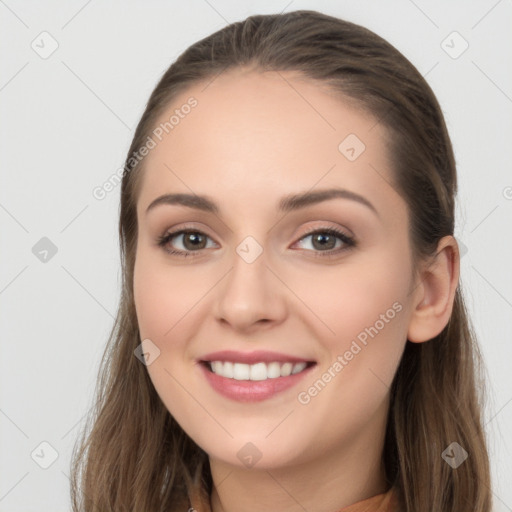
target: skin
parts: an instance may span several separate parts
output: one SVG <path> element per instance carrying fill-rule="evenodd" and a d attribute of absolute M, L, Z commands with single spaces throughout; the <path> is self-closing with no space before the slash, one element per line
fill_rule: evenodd
<path fill-rule="evenodd" d="M 454 237 L 444 237 L 439 244 L 437 257 L 413 279 L 407 205 L 395 189 L 385 144 L 385 129 L 373 118 L 327 90 L 291 72 L 262 72 L 240 69 L 220 74 L 208 87 L 198 83 L 175 99 L 160 120 L 164 121 L 192 95 L 199 103 L 144 159 L 145 172 L 137 203 L 139 230 L 133 286 L 141 339 L 151 339 L 161 353 L 147 369 L 161 400 L 191 438 L 208 453 L 214 485 L 211 502 L 213 512 L 253 512 L 273 510 L 331 512 L 387 490 L 382 455 L 390 388 L 407 339 L 421 343 L 439 334 L 449 320 L 459 275 L 459 255 Z M 312 373 L 295 387 L 262 402 L 242 403 L 223 397 L 209 386 L 195 360 L 205 353 L 225 349 L 278 351 L 318 362 Z M 371 326 L 397 302 L 402 308 L 323 389 L 306 404 L 298 402 L 298 394 L 313 385 L 351 345 L 364 328 Z M 337 198 L 284 214 L 277 211 L 278 200 L 289 194 L 334 187 L 353 191 L 371 202 L 379 214 L 357 201 Z M 213 214 L 177 205 L 161 205 L 146 213 L 147 206 L 159 195 L 178 192 L 210 196 L 219 206 L 221 213 Z M 156 243 L 158 237 L 186 226 L 208 235 L 206 247 L 199 250 L 183 236 L 177 235 L 166 247 L 195 253 L 187 258 L 171 255 Z M 340 239 L 323 250 L 307 232 L 328 227 L 338 228 L 357 239 L 357 245 L 330 258 L 322 255 L 346 246 Z M 351 132 L 364 142 L 366 150 L 351 163 L 337 148 Z M 264 251 L 250 264 L 235 252 L 238 245 L 250 234 Z M 236 455 L 250 441 L 262 454 L 255 466 L 247 467 Z"/>

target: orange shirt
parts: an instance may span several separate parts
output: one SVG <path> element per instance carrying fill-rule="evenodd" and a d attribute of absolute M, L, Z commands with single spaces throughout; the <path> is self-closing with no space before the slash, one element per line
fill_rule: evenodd
<path fill-rule="evenodd" d="M 333 512 L 399 512 L 399 502 L 395 489 L 392 487 L 386 492 L 358 502 Z M 211 512 L 209 500 L 204 493 L 199 492 L 194 495 L 190 501 L 189 512 Z"/>

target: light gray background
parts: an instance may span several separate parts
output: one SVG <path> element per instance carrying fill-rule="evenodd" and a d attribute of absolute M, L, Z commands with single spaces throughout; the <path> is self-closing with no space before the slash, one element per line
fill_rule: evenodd
<path fill-rule="evenodd" d="M 456 153 L 460 185 L 457 207 L 457 236 L 467 249 L 461 263 L 461 278 L 488 369 L 491 400 L 486 411 L 497 511 L 512 511 L 512 374 L 512 275 L 510 271 L 512 211 L 512 1 L 441 1 L 411 0 L 351 2 L 343 1 L 273 1 L 195 0 L 188 2 L 71 1 L 67 2 L 0 0 L 0 105 L 1 153 L 0 226 L 2 239 L 0 275 L 1 381 L 0 428 L 1 432 L 0 511 L 69 511 L 69 463 L 72 447 L 90 403 L 98 365 L 117 307 L 120 272 L 117 234 L 119 186 L 100 202 L 91 193 L 121 167 L 135 128 L 152 89 L 172 61 L 193 42 L 249 14 L 314 9 L 362 24 L 382 35 L 404 53 L 426 77 L 436 93 L 445 114 Z M 45 236 L 59 249 L 44 263 L 31 250 Z M 51 38 L 39 35 L 46 30 L 59 44 L 55 52 L 44 60 L 30 45 L 42 52 L 51 49 Z M 39 465 L 52 462 L 52 449 L 41 442 L 48 442 L 59 456 L 46 470 Z M 470 47 L 456 58 L 465 41 Z"/>

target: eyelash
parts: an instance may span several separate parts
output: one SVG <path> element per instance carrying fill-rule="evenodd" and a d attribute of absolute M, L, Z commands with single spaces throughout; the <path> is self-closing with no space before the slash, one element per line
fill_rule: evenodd
<path fill-rule="evenodd" d="M 313 231 L 308 232 L 299 239 L 300 240 L 319 233 L 324 234 L 332 235 L 339 238 L 346 245 L 344 247 L 327 251 L 312 251 L 316 257 L 333 257 L 337 256 L 342 252 L 356 247 L 356 241 L 345 233 L 337 229 L 329 227 L 330 228 L 319 228 Z M 170 240 L 178 235 L 191 233 L 203 235 L 209 238 L 206 234 L 198 230 L 190 229 L 184 229 L 169 233 L 159 236 L 156 243 L 161 247 L 169 254 L 184 257 L 193 256 L 193 252 L 201 252 L 201 250 L 193 251 L 185 251 L 170 249 L 165 247 Z"/>

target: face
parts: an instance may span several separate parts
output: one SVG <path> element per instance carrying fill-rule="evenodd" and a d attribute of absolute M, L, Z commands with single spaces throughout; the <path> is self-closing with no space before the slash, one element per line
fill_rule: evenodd
<path fill-rule="evenodd" d="M 248 456 L 259 458 L 258 466 L 270 468 L 302 463 L 330 454 L 339 454 L 358 439 L 371 440 L 382 434 L 392 381 L 406 341 L 411 309 L 412 274 L 406 204 L 394 188 L 383 129 L 376 120 L 314 83 L 291 72 L 272 73 L 238 70 L 222 74 L 208 86 L 196 84 L 176 99 L 157 124 L 166 121 L 193 96 L 198 105 L 182 109 L 179 121 L 146 156 L 137 210 L 139 228 L 134 277 L 135 302 L 141 337 L 154 357 L 146 369 L 165 406 L 191 438 L 214 459 L 241 467 L 248 464 Z M 162 200 L 147 209 L 159 197 L 171 194 L 191 194 L 196 205 Z M 203 361 L 220 360 L 215 375 Z M 203 196 L 217 208 L 213 211 L 196 199 Z M 333 189 L 342 192 L 322 196 L 320 192 Z M 234 351 L 229 354 L 210 355 L 222 351 Z"/>

